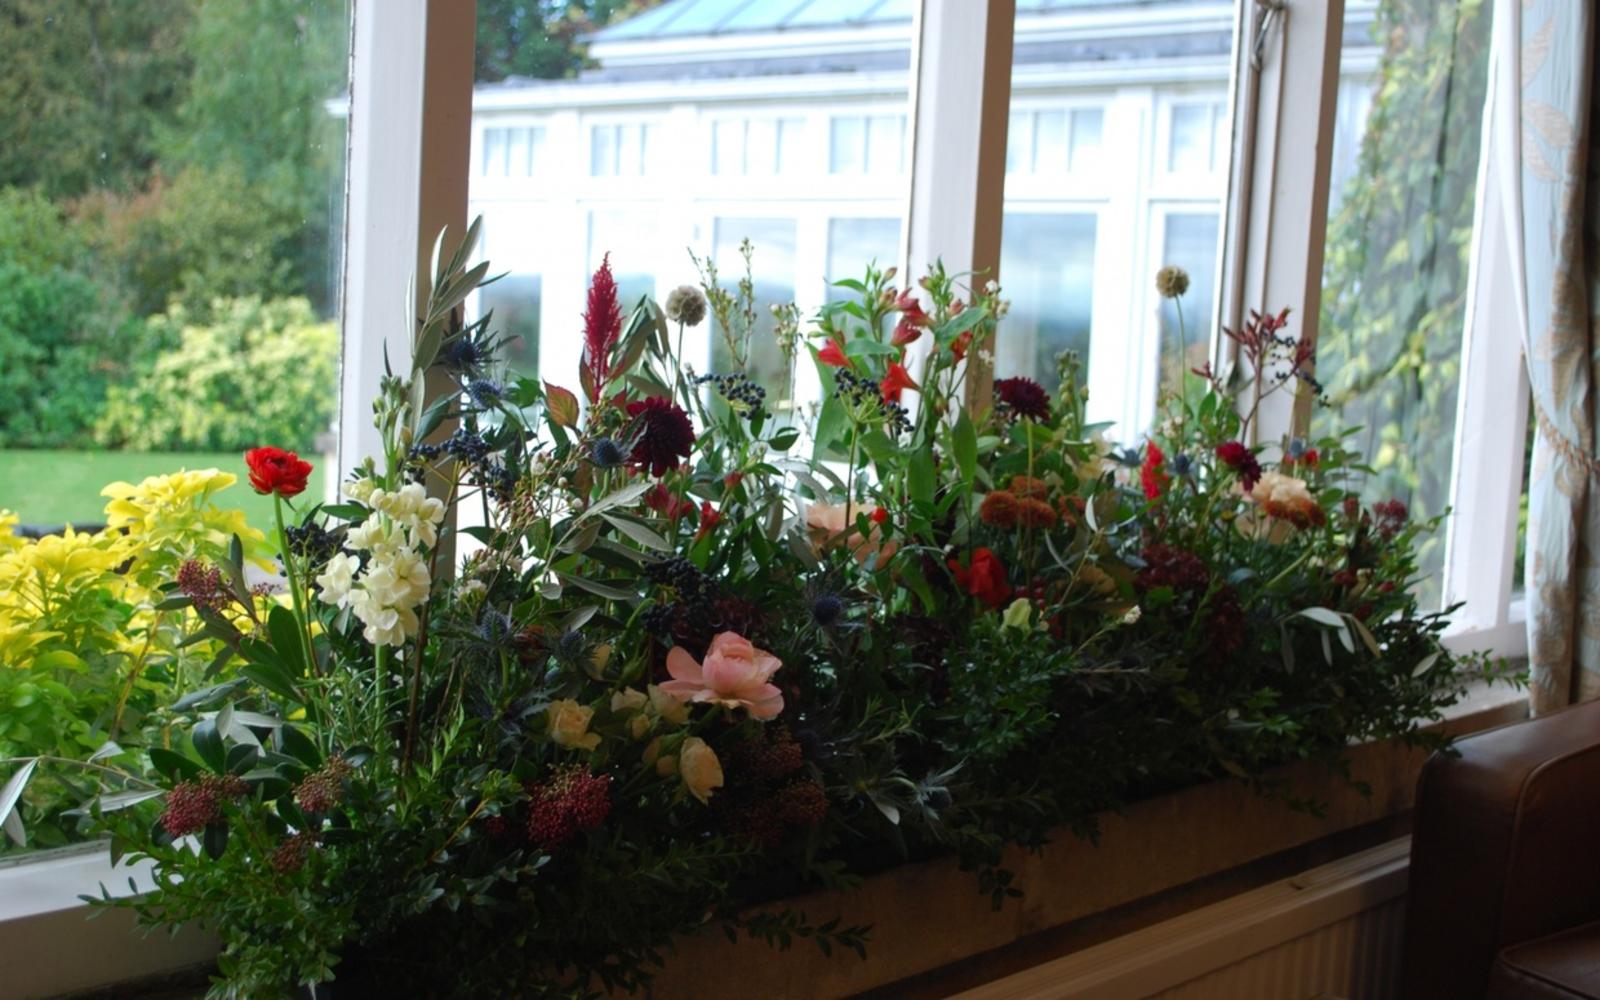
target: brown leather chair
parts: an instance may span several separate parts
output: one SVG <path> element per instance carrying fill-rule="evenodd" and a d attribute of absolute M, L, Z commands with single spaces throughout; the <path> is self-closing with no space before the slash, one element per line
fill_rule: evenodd
<path fill-rule="evenodd" d="M 1423 769 L 1417 792 L 1406 918 L 1402 997 L 1406 1000 L 1519 1000 L 1523 998 L 1600 998 L 1600 702 L 1592 702 L 1543 717 L 1478 734 L 1456 744 L 1460 756 L 1435 755 Z"/>

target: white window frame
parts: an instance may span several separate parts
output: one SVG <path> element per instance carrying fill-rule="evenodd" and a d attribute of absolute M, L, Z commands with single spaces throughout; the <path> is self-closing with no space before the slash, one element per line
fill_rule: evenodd
<path fill-rule="evenodd" d="M 1302 335 L 1317 339 L 1335 116 L 1346 0 L 1281 0 L 1281 4 L 1243 4 L 1236 73 L 1235 168 L 1231 174 L 1222 298 L 1224 323 L 1236 327 L 1247 308 L 1290 306 Z M 1495 113 L 1493 86 L 1486 106 L 1468 284 L 1452 480 L 1452 513 L 1446 522 L 1445 606 L 1460 604 L 1446 632 L 1446 645 L 1458 651 L 1481 650 L 1512 659 L 1527 656 L 1525 609 L 1512 592 L 1528 395 L 1518 336 L 1520 316 L 1510 278 L 1509 243 L 1497 186 L 1488 182 L 1501 123 Z M 1293 402 L 1282 394 L 1263 406 L 1257 442 L 1268 445 L 1309 426 L 1310 399 Z M 1490 73 L 1501 72 L 1503 7 L 1496 4 Z M 1260 75 L 1249 68 L 1257 36 L 1262 37 Z M 1219 362 L 1234 360 L 1220 338 L 1213 351 Z M 1371 0 L 1350 0 L 1350 9 L 1371 9 Z M 1263 33 L 1260 23 L 1271 15 L 1275 23 Z"/>

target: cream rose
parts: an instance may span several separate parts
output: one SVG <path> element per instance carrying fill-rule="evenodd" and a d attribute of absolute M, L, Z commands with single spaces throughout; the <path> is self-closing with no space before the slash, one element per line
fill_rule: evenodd
<path fill-rule="evenodd" d="M 549 735 L 554 742 L 561 746 L 592 751 L 600 742 L 599 735 L 587 731 L 595 710 L 570 699 L 563 699 L 551 703 L 549 707 Z"/>
<path fill-rule="evenodd" d="M 690 737 L 681 748 L 679 755 L 679 774 L 687 790 L 703 804 L 708 802 L 713 790 L 723 786 L 724 778 L 720 762 L 712 748 L 698 737 Z"/>

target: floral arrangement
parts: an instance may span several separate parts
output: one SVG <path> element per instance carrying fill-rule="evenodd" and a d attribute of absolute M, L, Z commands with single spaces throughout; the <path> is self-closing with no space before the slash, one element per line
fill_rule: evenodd
<path fill-rule="evenodd" d="M 259 620 L 237 609 L 238 589 L 178 595 L 209 622 L 231 616 L 226 678 L 182 699 L 183 726 L 142 748 L 152 772 L 127 769 L 89 809 L 113 834 L 113 852 L 154 859 L 158 890 L 123 904 L 154 925 L 204 922 L 223 937 L 215 996 L 270 994 L 331 980 L 415 994 L 564 995 L 641 987 L 675 936 L 715 928 L 779 944 L 806 937 L 825 949 L 864 951 L 871 929 L 767 905 L 807 886 L 846 887 L 883 864 L 941 853 L 959 855 L 997 906 L 1024 891 L 998 864 L 1006 843 L 1041 845 L 1065 826 L 1091 834 L 1096 812 L 1166 788 L 1233 775 L 1280 795 L 1269 768 L 1292 759 L 1338 760 L 1350 739 L 1436 740 L 1420 728 L 1456 698 L 1469 668 L 1438 643 L 1444 616 L 1421 612 L 1410 592 L 1417 525 L 1400 504 L 1363 505 L 1348 483 L 1356 458 L 1336 439 L 1255 446 L 1252 400 L 1304 384 L 1285 317 L 1259 318 L 1233 336 L 1254 365 L 1244 383 L 1203 371 L 1195 405 L 1174 396 L 1147 442 L 1119 451 L 1087 422 L 1076 360 L 1063 358 L 1058 392 L 1021 377 L 993 381 L 993 406 L 970 412 L 966 388 L 1006 306 L 995 284 L 971 289 L 938 266 L 912 286 L 875 267 L 810 322 L 779 308 L 776 335 L 792 384 L 758 387 L 741 371 L 694 374 L 672 349 L 688 327 L 713 321 L 739 359 L 757 334 L 752 280 L 725 289 L 715 275 L 625 313 L 606 263 L 590 287 L 575 389 L 503 374 L 491 317 L 466 324 L 460 305 L 488 271 L 466 260 L 477 229 L 435 267 L 410 371 L 385 374 L 375 416 L 384 444 L 331 506 L 290 508 L 306 474 L 295 455 L 259 449 L 247 456 L 253 486 L 291 511 L 276 532 L 285 590 Z M 797 365 L 818 370 L 825 398 L 809 415 L 789 404 Z M 224 582 L 240 575 L 238 547 L 211 567 Z M 451 509 L 474 511 L 479 526 L 449 531 Z M 422 387 L 442 375 L 456 388 L 430 400 Z"/>

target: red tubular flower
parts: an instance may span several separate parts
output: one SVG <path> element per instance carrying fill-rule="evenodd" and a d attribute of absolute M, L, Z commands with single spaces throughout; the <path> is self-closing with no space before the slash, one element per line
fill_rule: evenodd
<path fill-rule="evenodd" d="M 970 329 L 959 334 L 950 344 L 950 348 L 952 355 L 957 362 L 964 359 L 969 349 L 973 339 L 973 334 Z"/>
<path fill-rule="evenodd" d="M 1148 500 L 1157 500 L 1171 479 L 1162 469 L 1166 457 L 1157 444 L 1152 441 L 1148 443 L 1145 459 L 1140 474 L 1144 494 Z"/>
<path fill-rule="evenodd" d="M 908 388 L 913 389 L 919 388 L 905 368 L 899 362 L 890 362 L 887 373 L 880 381 L 880 389 L 883 399 L 887 402 L 898 403 L 904 390 Z"/>
<path fill-rule="evenodd" d="M 818 360 L 827 365 L 834 367 L 846 368 L 851 367 L 851 361 L 844 353 L 842 344 L 836 339 L 830 338 L 827 344 L 817 353 Z"/>
<path fill-rule="evenodd" d="M 1247 491 L 1253 489 L 1262 474 L 1262 470 L 1256 457 L 1250 449 L 1239 441 L 1228 441 L 1217 446 L 1215 450 L 1219 459 L 1238 473 L 1243 488 Z"/>
<path fill-rule="evenodd" d="M 588 292 L 587 307 L 584 316 L 584 353 L 582 363 L 591 404 L 599 399 L 610 376 L 611 355 L 620 336 L 622 320 L 616 284 L 609 266 L 609 252 L 595 273 Z"/>
<path fill-rule="evenodd" d="M 668 398 L 657 396 L 627 404 L 627 414 L 642 424 L 641 432 L 631 454 L 631 461 L 642 468 L 648 468 L 652 475 L 660 476 L 690 456 L 695 438 L 694 430 L 687 413 Z"/>
<path fill-rule="evenodd" d="M 891 341 L 894 346 L 905 346 L 919 339 L 923 329 L 929 325 L 930 319 L 923 310 L 919 301 L 909 290 L 900 294 L 894 306 L 903 314 L 897 324 Z"/>
<path fill-rule="evenodd" d="M 721 514 L 707 501 L 702 501 L 699 510 L 699 523 L 696 535 L 697 540 L 714 531 L 721 521 Z"/>
<path fill-rule="evenodd" d="M 645 493 L 643 499 L 645 506 L 658 512 L 672 521 L 676 521 L 694 510 L 694 504 L 668 490 L 664 484 L 658 482 Z"/>
<path fill-rule="evenodd" d="M 969 566 L 965 567 L 953 559 L 948 564 L 954 575 L 958 585 L 992 609 L 997 609 L 1011 597 L 1012 589 L 1007 580 L 1004 566 L 991 550 L 985 547 L 978 547 L 971 555 Z"/>
<path fill-rule="evenodd" d="M 1024 377 L 1014 377 L 994 381 L 994 392 L 1000 403 L 1017 416 L 1041 421 L 1049 419 L 1050 414 L 1048 393 L 1036 382 Z"/>
<path fill-rule="evenodd" d="M 268 446 L 251 449 L 244 453 L 244 459 L 249 469 L 249 480 L 252 487 L 258 494 L 291 497 L 303 492 L 313 467 L 310 463 L 301 460 L 295 452 Z"/>

